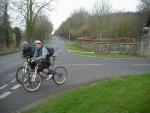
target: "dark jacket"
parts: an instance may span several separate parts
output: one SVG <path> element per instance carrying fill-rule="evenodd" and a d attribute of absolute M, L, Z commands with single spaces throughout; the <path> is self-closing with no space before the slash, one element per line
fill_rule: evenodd
<path fill-rule="evenodd" d="M 31 45 L 28 45 L 24 47 L 22 51 L 22 56 L 25 58 L 32 58 L 34 55 L 35 50 L 35 46 Z"/>

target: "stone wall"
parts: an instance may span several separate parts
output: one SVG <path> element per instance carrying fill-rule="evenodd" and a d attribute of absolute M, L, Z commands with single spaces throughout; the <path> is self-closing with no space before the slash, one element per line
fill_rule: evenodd
<path fill-rule="evenodd" d="M 95 53 L 104 54 L 124 54 L 135 55 L 139 55 L 140 53 L 140 43 L 115 43 L 109 42 L 111 43 L 107 42 L 102 42 L 86 41 L 77 41 L 78 46 L 82 48 L 90 51 L 94 51 Z"/>
<path fill-rule="evenodd" d="M 78 46 L 82 48 L 90 51 L 94 51 L 95 53 L 104 54 L 124 54 L 135 55 L 139 55 L 143 57 L 149 57 L 150 59 L 150 27 L 144 27 L 143 30 L 143 35 L 141 37 L 141 42 L 139 43 L 127 43 L 111 42 L 102 42 L 94 41 L 90 40 L 92 41 L 88 41 L 78 40 L 77 42 Z"/>

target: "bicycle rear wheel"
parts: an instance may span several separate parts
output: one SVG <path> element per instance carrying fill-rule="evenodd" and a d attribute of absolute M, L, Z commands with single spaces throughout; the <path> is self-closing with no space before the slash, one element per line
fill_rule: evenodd
<path fill-rule="evenodd" d="M 29 71 L 27 68 L 26 70 L 24 66 L 19 68 L 18 69 L 16 73 L 16 79 L 18 83 L 22 84 L 24 75 Z"/>
<path fill-rule="evenodd" d="M 68 73 L 67 74 L 67 69 L 66 68 L 62 66 L 59 66 L 54 69 L 53 78 L 54 82 L 59 85 L 64 84 L 66 82 Z"/>
<path fill-rule="evenodd" d="M 41 85 L 42 80 L 41 79 L 40 75 L 37 73 L 35 80 L 32 79 L 33 77 L 34 72 L 29 72 L 31 73 L 26 73 L 23 79 L 23 85 L 24 89 L 30 92 L 33 92 L 38 90 Z"/>

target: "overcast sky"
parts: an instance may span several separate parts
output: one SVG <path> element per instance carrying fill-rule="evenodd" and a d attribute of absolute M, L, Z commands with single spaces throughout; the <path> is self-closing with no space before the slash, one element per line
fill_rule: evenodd
<path fill-rule="evenodd" d="M 48 12 L 46 13 L 50 20 L 53 24 L 54 29 L 56 30 L 62 22 L 66 20 L 70 15 L 71 14 L 72 14 L 74 10 L 79 10 L 77 9 L 83 8 L 90 12 L 91 12 L 93 7 L 97 0 L 57 0 L 56 4 L 54 4 L 55 9 L 51 12 Z M 137 5 L 139 4 L 139 0 L 109 0 L 111 5 L 112 5 L 113 11 L 133 11 L 133 12 L 137 10 Z"/>

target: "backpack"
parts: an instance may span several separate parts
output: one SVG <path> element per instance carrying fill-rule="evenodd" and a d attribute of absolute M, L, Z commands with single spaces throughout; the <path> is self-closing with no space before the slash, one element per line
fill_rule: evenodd
<path fill-rule="evenodd" d="M 32 57 L 33 57 L 36 49 L 34 45 L 31 45 L 31 53 Z"/>
<path fill-rule="evenodd" d="M 48 50 L 49 56 L 50 58 L 54 53 L 54 48 L 50 47 L 49 48 L 46 44 L 45 48 Z"/>

